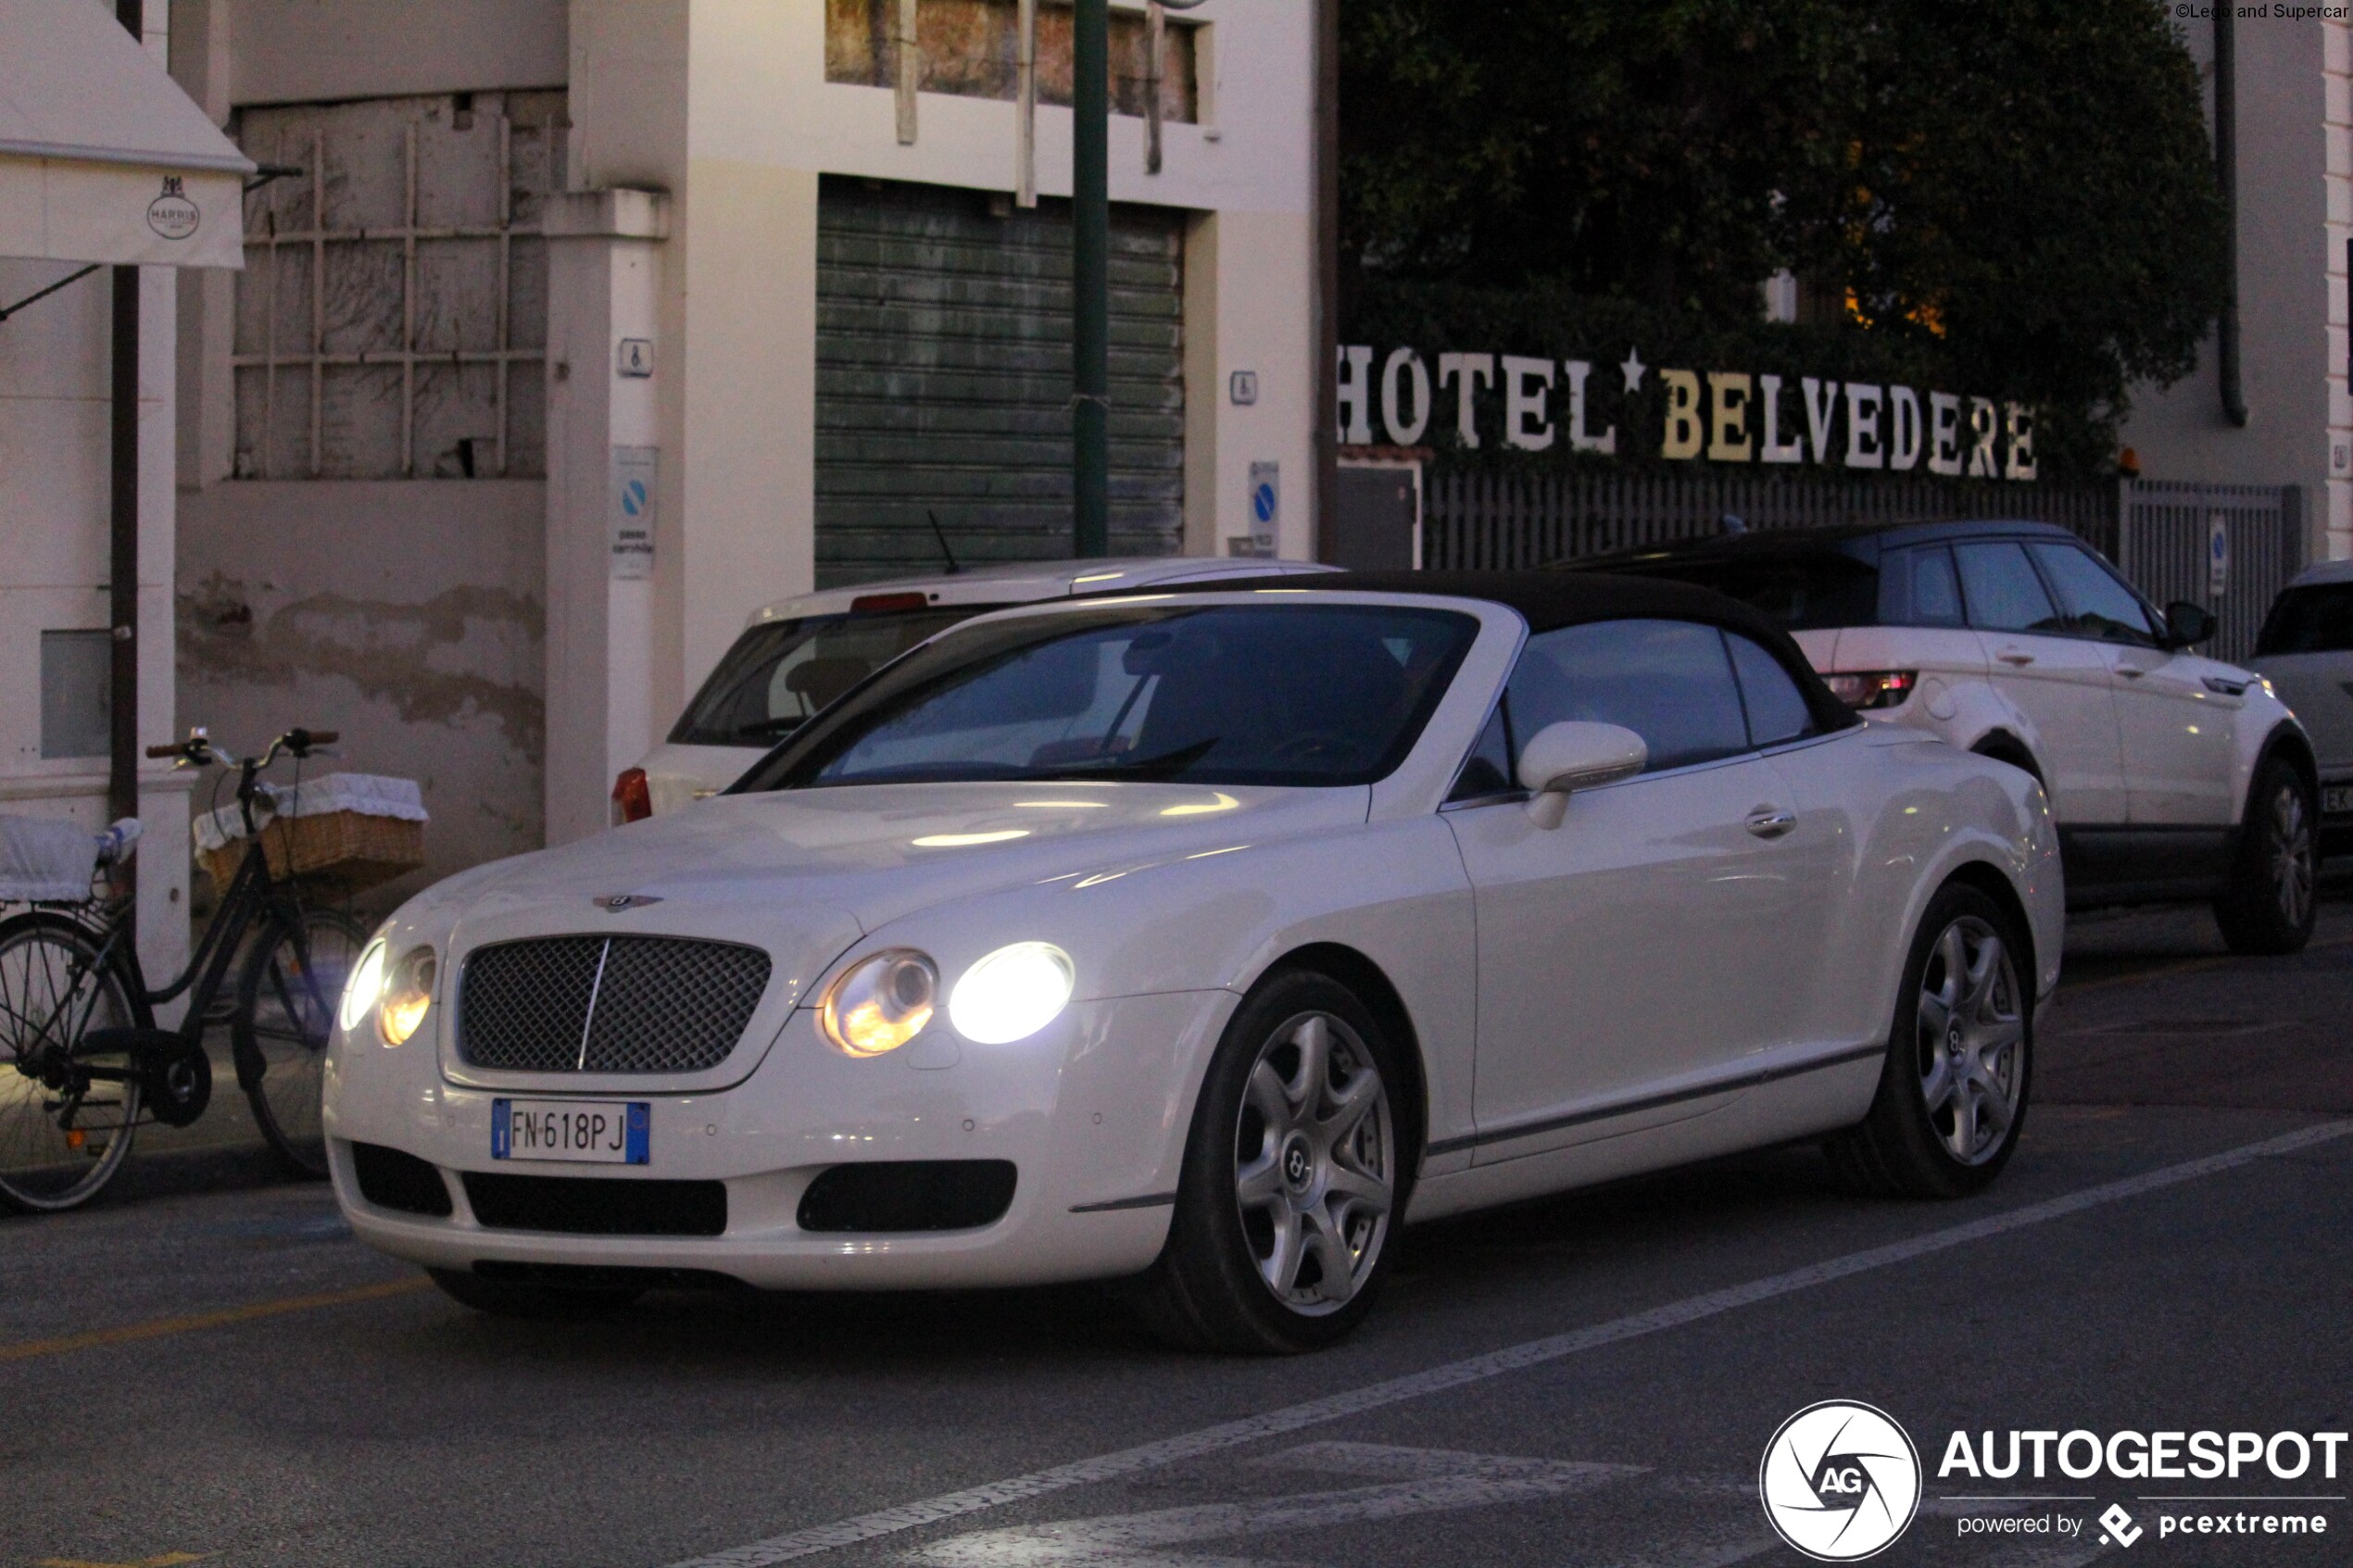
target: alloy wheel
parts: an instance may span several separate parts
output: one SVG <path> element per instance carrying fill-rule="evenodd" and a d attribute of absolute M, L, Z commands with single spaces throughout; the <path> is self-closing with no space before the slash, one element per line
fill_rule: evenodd
<path fill-rule="evenodd" d="M 2314 839 L 2302 792 L 2293 784 L 2284 782 L 2273 795 L 2269 814 L 2270 868 L 2280 916 L 2290 929 L 2302 928 L 2308 917 L 2312 898 L 2314 876 Z"/>
<path fill-rule="evenodd" d="M 1344 1022 L 1328 1012 L 1310 1011 L 1285 1022 L 1264 1043 L 1247 1080 L 1235 1141 L 1235 1187 L 1244 1235 L 1263 1284 L 1286 1309 L 1304 1315 L 1322 1316 L 1348 1304 L 1373 1272 L 1389 1232 L 1395 1192 L 1394 1127 L 1387 1088 L 1373 1053 Z"/>
<path fill-rule="evenodd" d="M 1931 948 L 1917 1003 L 1918 1060 L 1921 1094 L 1931 1123 L 1949 1155 L 1962 1165 L 1976 1166 L 1995 1158 L 2018 1112 L 2024 1084 L 2025 1023 L 2016 967 L 2001 936 L 1983 920 L 1967 914 L 1949 923 Z"/>

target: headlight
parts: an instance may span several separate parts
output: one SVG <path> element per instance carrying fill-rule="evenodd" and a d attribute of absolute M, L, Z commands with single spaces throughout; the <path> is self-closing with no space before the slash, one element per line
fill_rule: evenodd
<path fill-rule="evenodd" d="M 348 981 L 339 1007 L 339 1023 L 346 1034 L 354 1030 L 378 1000 L 382 993 L 387 947 L 382 938 L 376 938 L 366 947 Z"/>
<path fill-rule="evenodd" d="M 417 1032 L 428 1011 L 437 973 L 437 960 L 431 947 L 419 947 L 409 951 L 390 972 L 378 1012 L 379 1034 L 386 1047 L 398 1047 Z"/>
<path fill-rule="evenodd" d="M 844 972 L 828 989 L 820 1010 L 820 1023 L 830 1043 L 849 1056 L 859 1058 L 877 1057 L 907 1044 L 924 1029 L 933 1016 L 937 987 L 937 970 L 928 956 L 912 949 L 889 949 L 866 958 Z"/>
<path fill-rule="evenodd" d="M 1069 956 L 1060 948 L 1043 942 L 1024 942 L 999 948 L 975 962 L 958 981 L 948 1002 L 951 1022 L 963 1037 L 982 1045 L 1006 1044 L 1027 1037 L 1052 1021 L 1067 1004 L 1075 986 L 1075 971 Z"/>

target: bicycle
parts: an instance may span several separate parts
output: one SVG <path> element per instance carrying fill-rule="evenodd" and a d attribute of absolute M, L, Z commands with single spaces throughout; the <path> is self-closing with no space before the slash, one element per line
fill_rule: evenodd
<path fill-rule="evenodd" d="M 261 755 L 240 759 L 215 746 L 201 729 L 179 745 L 147 747 L 148 758 L 174 759 L 176 767 L 234 766 L 247 847 L 184 972 L 164 988 L 149 989 L 131 933 L 131 898 L 102 892 L 79 904 L 40 905 L 0 922 L 0 1205 L 32 1211 L 64 1210 L 89 1200 L 118 1173 L 145 1119 L 174 1127 L 194 1123 L 210 1103 L 212 1070 L 202 1042 L 208 1026 L 228 1023 L 237 1079 L 267 1143 L 290 1173 L 316 1178 L 327 1173 L 321 1109 L 324 1052 L 343 986 L 367 939 L 365 928 L 339 910 L 305 906 L 298 882 L 271 872 L 254 809 L 261 773 L 283 755 L 302 760 L 338 734 L 296 728 L 274 739 Z M 189 994 L 184 1020 L 175 1031 L 155 1027 L 154 1008 Z M 246 950 L 233 995 L 224 992 L 243 946 Z"/>

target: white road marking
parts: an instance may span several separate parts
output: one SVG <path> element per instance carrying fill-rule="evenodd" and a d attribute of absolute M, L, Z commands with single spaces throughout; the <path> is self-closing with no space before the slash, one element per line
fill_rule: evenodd
<path fill-rule="evenodd" d="M 1393 1379 L 1141 1445 L 780 1536 L 675 1564 L 673 1568 L 764 1568 L 1073 1487 L 1128 1475 L 1545 1364 L 1572 1355 L 1684 1326 L 1743 1308 L 2243 1167 L 2353 1135 L 2353 1122 L 2339 1120 L 1953 1226 L 1694 1297 L 1593 1326 L 1529 1341 Z"/>
<path fill-rule="evenodd" d="M 1238 1568 L 1250 1560 L 1186 1556 L 1158 1549 L 1208 1540 L 1304 1531 L 1583 1492 L 1644 1473 L 1639 1466 L 1574 1462 L 1354 1444 L 1323 1444 L 1273 1457 L 1263 1463 L 1359 1474 L 1401 1474 L 1403 1479 L 1340 1490 L 1176 1507 L 1137 1513 L 1070 1520 L 964 1535 L 933 1545 L 908 1559 L 933 1568 Z"/>

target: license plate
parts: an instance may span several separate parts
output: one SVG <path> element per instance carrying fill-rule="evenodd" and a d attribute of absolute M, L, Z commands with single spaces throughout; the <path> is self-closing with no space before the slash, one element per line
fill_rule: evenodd
<path fill-rule="evenodd" d="M 2323 810 L 2325 814 L 2334 815 L 2353 812 L 2353 784 L 2330 786 L 2323 791 Z"/>
<path fill-rule="evenodd" d="M 497 1098 L 493 1103 L 491 1150 L 493 1159 L 644 1165 L 649 1162 L 649 1102 L 628 1102 Z"/>

